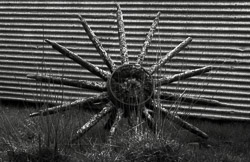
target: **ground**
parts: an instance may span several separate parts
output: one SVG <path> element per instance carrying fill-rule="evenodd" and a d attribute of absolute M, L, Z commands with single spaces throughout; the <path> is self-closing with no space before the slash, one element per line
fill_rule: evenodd
<path fill-rule="evenodd" d="M 110 133 L 102 128 L 105 123 L 101 122 L 91 130 L 76 144 L 69 144 L 69 139 L 81 125 L 85 123 L 93 114 L 85 112 L 81 110 L 76 110 L 65 113 L 53 115 L 46 117 L 29 118 L 29 114 L 41 106 L 45 107 L 49 105 L 40 105 L 23 102 L 9 101 L 2 101 L 0 105 L 0 161 L 27 161 L 28 158 L 31 161 L 74 161 L 78 160 L 87 161 L 170 161 L 211 162 L 215 161 L 234 162 L 246 162 L 250 161 L 250 123 L 243 122 L 223 121 L 215 121 L 200 119 L 192 119 L 187 117 L 186 120 L 200 128 L 209 135 L 209 140 L 204 140 L 172 124 L 166 120 L 160 130 L 156 135 L 150 132 L 146 127 L 144 128 L 144 124 L 130 128 L 125 120 L 121 122 L 119 129 L 113 139 L 112 146 L 106 143 L 107 138 Z"/>

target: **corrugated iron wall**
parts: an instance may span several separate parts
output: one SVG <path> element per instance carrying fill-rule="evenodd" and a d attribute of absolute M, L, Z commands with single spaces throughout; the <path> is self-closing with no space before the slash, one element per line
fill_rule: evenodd
<path fill-rule="evenodd" d="M 216 69 L 206 74 L 173 84 L 161 90 L 182 94 L 187 94 L 216 99 L 222 102 L 233 104 L 238 106 L 222 107 L 195 106 L 191 103 L 174 105 L 180 114 L 189 114 L 193 116 L 201 116 L 211 118 L 250 120 L 250 88 L 249 84 L 250 76 L 250 1 L 227 1 L 223 2 L 198 0 L 180 1 L 173 0 L 165 1 L 134 1 L 124 0 L 119 2 L 123 10 L 130 60 L 134 62 L 151 24 L 158 11 L 161 11 L 160 23 L 145 61 L 145 67 L 149 67 L 188 36 L 193 37 L 193 42 L 161 70 L 157 75 L 170 75 L 187 70 L 209 65 L 213 65 Z M 33 73 L 40 73 L 86 80 L 101 81 L 98 78 L 69 59 L 64 57 L 45 43 L 43 39 L 50 39 L 58 42 L 86 59 L 102 68 L 107 69 L 79 23 L 77 15 L 81 14 L 88 22 L 102 42 L 105 48 L 115 61 L 119 65 L 119 50 L 116 21 L 115 17 L 116 9 L 114 1 L 107 1 L 87 0 L 83 1 L 73 0 L 41 0 L 24 0 L 20 1 L 10 0 L 1 0 L 0 5 L 0 99 L 8 99 L 55 103 L 68 102 L 80 97 L 86 97 L 94 94 L 95 92 L 59 85 L 40 83 L 26 78 L 26 74 Z"/>

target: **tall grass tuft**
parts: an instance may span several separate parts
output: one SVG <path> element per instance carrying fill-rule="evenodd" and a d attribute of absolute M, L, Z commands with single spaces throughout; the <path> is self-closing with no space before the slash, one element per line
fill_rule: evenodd
<path fill-rule="evenodd" d="M 218 162 L 222 161 L 229 162 L 246 162 L 250 160 L 250 139 L 248 135 L 250 132 L 249 123 L 243 123 L 200 121 L 197 119 L 188 121 L 199 127 L 211 136 L 206 142 L 187 131 L 173 125 L 169 121 L 162 122 L 163 127 L 160 133 L 154 134 L 145 128 L 143 122 L 142 125 L 136 125 L 132 128 L 129 127 L 126 120 L 122 120 L 118 129 L 115 135 L 112 139 L 112 145 L 106 141 L 110 132 L 103 130 L 104 122 L 100 122 L 75 144 L 69 144 L 69 140 L 79 127 L 83 125 L 93 115 L 78 109 L 64 113 L 46 117 L 29 118 L 28 114 L 34 110 L 35 105 L 21 105 L 11 102 L 6 102 L 1 104 L 0 123 L 0 159 L 3 161 L 70 161 L 102 161 L 106 162 L 115 161 L 123 161 L 127 162 L 132 161 L 181 161 L 198 162 L 202 161 L 207 162 Z"/>

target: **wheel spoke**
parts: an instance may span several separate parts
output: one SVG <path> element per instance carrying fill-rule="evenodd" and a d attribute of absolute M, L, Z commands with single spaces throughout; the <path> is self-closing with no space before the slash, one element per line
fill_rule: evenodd
<path fill-rule="evenodd" d="M 109 140 L 108 140 L 111 145 L 112 139 L 118 126 L 123 114 L 123 110 L 119 108 L 117 111 L 117 114 L 116 114 L 114 122 L 110 130 L 110 133 Z"/>
<path fill-rule="evenodd" d="M 104 126 L 104 129 L 109 130 L 110 130 L 115 121 L 117 114 L 117 109 L 113 109 L 113 110 L 110 114 L 109 118 Z"/>
<path fill-rule="evenodd" d="M 212 99 L 201 98 L 195 97 L 185 95 L 171 94 L 173 93 L 163 92 L 165 93 L 161 93 L 160 98 L 166 100 L 170 100 L 174 101 L 178 100 L 178 101 L 191 103 L 198 104 L 213 106 L 232 106 L 232 105 L 225 103 L 220 102 L 216 100 Z"/>
<path fill-rule="evenodd" d="M 86 32 L 90 40 L 91 40 L 97 51 L 100 55 L 112 73 L 116 68 L 116 65 L 115 64 L 106 51 L 103 47 L 97 36 L 95 34 L 87 23 L 86 20 L 81 17 L 81 15 L 79 15 L 79 17 L 80 21 Z"/>
<path fill-rule="evenodd" d="M 191 43 L 192 39 L 193 38 L 189 37 L 181 43 L 171 51 L 164 57 L 159 60 L 159 62 L 152 66 L 150 70 L 150 74 L 152 75 L 156 72 L 157 72 L 159 68 L 163 66 L 168 61 L 182 50 L 189 44 Z"/>
<path fill-rule="evenodd" d="M 155 111 L 154 110 L 155 106 L 154 108 L 155 104 L 155 100 L 151 99 L 150 98 L 149 102 L 146 103 L 146 108 L 151 111 Z M 154 96 L 158 97 L 156 93 L 156 91 L 155 90 L 153 96 Z"/>
<path fill-rule="evenodd" d="M 136 64 L 142 64 L 143 61 L 147 52 L 147 48 L 149 47 L 152 40 L 153 36 L 155 32 L 159 22 L 160 12 L 158 12 L 156 17 L 153 22 L 147 35 L 141 50 L 140 54 L 138 56 Z"/>
<path fill-rule="evenodd" d="M 107 72 L 101 69 L 87 61 L 86 61 L 76 54 L 69 50 L 63 46 L 57 43 L 50 40 L 44 40 L 51 45 L 52 45 L 53 48 L 58 51 L 62 54 L 71 59 L 75 62 L 79 64 L 83 67 L 90 71 L 92 73 L 98 76 L 104 80 L 108 80 L 107 79 L 110 74 Z"/>
<path fill-rule="evenodd" d="M 113 106 L 111 102 L 109 102 L 99 113 L 95 115 L 86 123 L 78 130 L 75 137 L 73 137 L 72 142 L 73 144 L 76 141 L 86 133 L 91 128 L 95 125 L 106 115 L 111 112 L 114 107 Z"/>
<path fill-rule="evenodd" d="M 40 115 L 44 116 L 54 114 L 59 112 L 63 112 L 74 108 L 77 106 L 84 106 L 85 110 L 88 106 L 86 106 L 92 103 L 99 102 L 104 101 L 102 102 L 107 102 L 108 94 L 105 92 L 99 95 L 82 99 L 76 100 L 73 102 L 65 104 L 52 107 L 47 109 L 41 110 L 37 112 L 30 114 L 30 117 L 40 116 Z"/>
<path fill-rule="evenodd" d="M 156 81 L 156 86 L 167 85 L 173 82 L 186 79 L 191 77 L 203 74 L 212 70 L 212 67 L 210 66 L 205 66 L 207 67 L 198 68 L 200 69 L 189 70 L 182 73 L 176 74 L 170 77 L 161 78 L 157 83 Z"/>
<path fill-rule="evenodd" d="M 117 4 L 117 19 L 118 33 L 120 49 L 121 59 L 121 63 L 124 64 L 129 64 L 128 52 L 127 48 L 126 37 L 124 23 L 123 19 L 123 15 L 119 4 Z"/>
<path fill-rule="evenodd" d="M 127 118 L 127 122 L 130 127 L 134 127 L 133 126 L 132 116 L 130 115 L 125 118 Z"/>
<path fill-rule="evenodd" d="M 82 80 L 68 79 L 69 78 L 55 77 L 46 75 L 36 74 L 28 74 L 27 77 L 32 79 L 36 79 L 34 80 L 47 83 L 57 84 L 61 84 L 65 85 L 70 86 L 81 88 L 85 88 L 87 89 L 99 91 L 99 92 L 106 91 L 106 86 L 103 82 L 103 84 L 96 82 Z"/>
<path fill-rule="evenodd" d="M 150 129 L 155 133 L 156 133 L 156 124 L 154 120 L 150 114 L 150 112 L 153 110 L 150 110 L 144 107 L 142 111 L 142 119 L 143 117 L 146 121 Z"/>
<path fill-rule="evenodd" d="M 158 105 L 156 105 L 156 108 L 160 110 L 165 116 L 167 119 L 173 122 L 183 128 L 191 132 L 192 133 L 196 134 L 196 135 L 205 139 L 209 138 L 208 137 L 208 135 L 204 132 L 200 130 L 200 129 L 185 121 L 178 116 L 172 113 L 166 109 Z"/>

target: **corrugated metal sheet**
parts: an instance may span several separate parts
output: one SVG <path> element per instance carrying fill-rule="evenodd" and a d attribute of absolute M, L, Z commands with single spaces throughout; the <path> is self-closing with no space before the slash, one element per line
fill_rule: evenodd
<path fill-rule="evenodd" d="M 181 94 L 183 93 L 210 98 L 239 106 L 221 107 L 197 106 L 189 103 L 176 106 L 180 114 L 189 114 L 193 116 L 201 116 L 211 118 L 250 120 L 250 88 L 249 84 L 250 76 L 250 2 L 246 1 L 223 1 L 225 2 L 197 0 L 178 1 L 174 0 L 164 1 L 134 1 L 124 0 L 119 2 L 123 10 L 127 40 L 129 49 L 130 60 L 135 61 L 151 24 L 158 11 L 162 12 L 159 26 L 145 61 L 145 67 L 151 66 L 162 56 L 189 36 L 193 38 L 193 42 L 161 70 L 157 75 L 170 75 L 190 69 L 211 65 L 217 68 L 209 73 L 163 87 L 163 91 Z M 98 78 L 69 59 L 64 57 L 45 43 L 43 39 L 50 39 L 58 42 L 86 59 L 102 68 L 107 69 L 85 33 L 77 17 L 78 13 L 84 17 L 103 43 L 105 48 L 115 61 L 119 65 L 119 48 L 115 15 L 116 9 L 114 1 L 107 1 L 87 0 L 83 1 L 73 0 L 44 0 L 40 1 L 28 0 L 17 1 L 13 0 L 1 0 L 0 5 L 0 98 L 32 101 L 57 103 L 71 101 L 77 98 L 91 96 L 93 92 L 65 86 L 40 83 L 26 78 L 27 73 L 40 73 L 86 80 L 101 81 Z"/>

